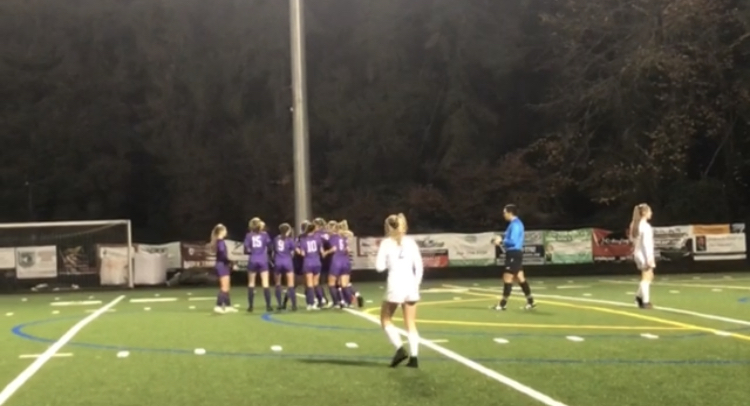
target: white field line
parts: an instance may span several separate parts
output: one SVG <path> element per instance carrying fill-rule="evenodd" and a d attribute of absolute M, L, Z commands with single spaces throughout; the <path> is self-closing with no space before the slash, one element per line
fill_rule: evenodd
<path fill-rule="evenodd" d="M 428 340 L 421 338 L 420 344 L 446 357 L 507 386 L 547 406 L 566 406 L 565 404 L 554 399 L 548 396 L 499 373 L 443 347 Z M 375 324 L 380 325 L 380 319 L 365 313 L 351 309 L 344 309 L 346 312 L 364 319 Z M 396 328 L 402 336 L 407 336 L 406 331 Z"/>
<path fill-rule="evenodd" d="M 174 297 L 168 297 L 166 298 L 135 298 L 130 300 L 129 302 L 132 303 L 148 303 L 169 302 L 173 302 L 178 300 L 178 298 Z"/>
<path fill-rule="evenodd" d="M 58 353 L 65 345 L 73 339 L 75 335 L 83 329 L 87 325 L 116 305 L 126 297 L 122 295 L 105 305 L 95 312 L 87 316 L 72 327 L 57 341 L 53 344 L 30 364 L 27 368 L 0 392 L 0 405 L 4 405 L 12 395 L 36 373 L 40 370 L 42 366 Z"/>
<path fill-rule="evenodd" d="M 658 281 L 654 284 L 658 286 L 679 287 L 702 288 L 731 289 L 738 290 L 750 290 L 750 286 L 744 286 L 722 285 L 705 284 L 683 283 L 661 282 Z M 632 284 L 632 282 L 618 281 L 609 281 L 603 280 L 599 282 L 611 284 Z"/>
<path fill-rule="evenodd" d="M 658 306 L 654 306 L 655 309 L 673 313 L 686 315 L 711 320 L 746 326 L 750 326 L 750 321 L 748 321 L 709 314 L 690 311 L 688 310 L 666 307 Z M 558 295 L 534 294 L 535 297 L 542 298 L 556 299 L 592 303 L 605 304 L 623 307 L 633 307 L 632 303 L 621 302 L 605 300 L 574 297 Z M 486 291 L 485 289 L 481 289 L 471 288 L 475 291 Z M 445 285 L 451 287 L 454 285 Z M 496 292 L 488 291 L 492 293 Z"/>
<path fill-rule="evenodd" d="M 103 301 L 94 300 L 90 300 L 92 301 L 78 301 L 56 302 L 51 302 L 50 305 L 53 306 L 84 306 L 101 305 Z"/>
<path fill-rule="evenodd" d="M 41 357 L 44 354 L 24 354 L 19 356 L 19 359 L 33 359 Z M 54 357 L 72 357 L 74 353 L 57 353 L 52 356 Z"/>

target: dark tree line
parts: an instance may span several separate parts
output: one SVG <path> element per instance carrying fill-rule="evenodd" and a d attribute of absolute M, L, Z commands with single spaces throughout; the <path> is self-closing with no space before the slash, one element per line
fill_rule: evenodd
<path fill-rule="evenodd" d="M 651 201 L 661 222 L 679 223 L 742 220 L 750 208 L 750 13 L 745 2 L 730 0 L 307 0 L 308 81 L 314 212 L 321 216 L 348 219 L 357 231 L 378 233 L 384 214 L 404 210 L 418 229 L 465 231 L 499 228 L 503 203 L 517 202 L 532 225 L 622 225 L 635 202 Z M 217 220 L 239 227 L 255 214 L 271 222 L 293 219 L 288 11 L 286 0 L 69 0 L 5 0 L 0 3 L 0 221 L 114 218 L 132 218 L 142 239 L 201 238 Z"/>

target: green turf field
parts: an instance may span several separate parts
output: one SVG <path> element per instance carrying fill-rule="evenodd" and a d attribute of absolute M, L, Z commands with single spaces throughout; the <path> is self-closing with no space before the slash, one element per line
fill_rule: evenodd
<path fill-rule="evenodd" d="M 652 300 L 658 309 L 648 311 L 636 309 L 632 303 L 636 280 L 589 278 L 545 278 L 530 280 L 540 307 L 531 311 L 521 310 L 520 293 L 507 312 L 490 311 L 501 284 L 492 280 L 462 280 L 447 282 L 426 282 L 419 311 L 421 335 L 432 343 L 421 346 L 419 370 L 386 367 L 393 350 L 376 322 L 382 283 L 357 285 L 368 301 L 363 312 L 334 310 L 312 312 L 211 314 L 215 289 L 134 290 L 117 293 L 81 292 L 0 296 L 0 326 L 5 336 L 0 347 L 0 386 L 21 383 L 7 400 L 8 388 L 0 395 L 0 405 L 17 406 L 250 405 L 283 406 L 360 404 L 364 406 L 556 405 L 581 406 L 745 406 L 750 404 L 750 274 L 727 275 L 673 276 L 662 278 L 652 287 Z M 37 358 L 86 317 L 94 315 L 51 359 Z M 245 289 L 235 288 L 232 299 L 243 311 L 246 304 Z M 123 295 L 110 311 L 94 313 Z M 256 308 L 261 307 L 262 294 L 256 296 Z"/>

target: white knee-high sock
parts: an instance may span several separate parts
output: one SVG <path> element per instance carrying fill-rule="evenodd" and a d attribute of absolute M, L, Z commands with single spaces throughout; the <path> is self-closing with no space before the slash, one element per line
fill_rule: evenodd
<path fill-rule="evenodd" d="M 418 355 L 420 336 L 416 330 L 414 331 L 409 331 L 408 334 L 408 339 L 410 350 L 410 355 L 413 357 L 419 356 Z"/>
<path fill-rule="evenodd" d="M 642 298 L 642 283 L 639 283 L 638 288 L 636 292 L 636 297 L 641 298 Z"/>
<path fill-rule="evenodd" d="M 388 325 L 383 328 L 389 340 L 394 346 L 397 349 L 402 347 L 403 345 L 400 335 L 396 328 L 392 325 Z"/>
<path fill-rule="evenodd" d="M 648 281 L 641 281 L 640 284 L 640 288 L 641 296 L 645 304 L 646 303 L 650 303 L 650 282 Z"/>

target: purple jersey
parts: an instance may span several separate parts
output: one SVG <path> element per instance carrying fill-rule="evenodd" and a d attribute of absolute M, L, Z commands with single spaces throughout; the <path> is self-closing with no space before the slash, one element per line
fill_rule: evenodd
<path fill-rule="evenodd" d="M 313 233 L 300 236 L 299 241 L 299 247 L 303 254 L 305 264 L 320 264 L 321 260 L 320 254 L 320 250 L 322 247 L 322 238 L 318 233 Z"/>
<path fill-rule="evenodd" d="M 215 268 L 217 272 L 220 277 L 229 276 L 230 272 L 230 262 L 228 256 L 228 251 L 226 243 L 223 239 L 216 242 L 216 261 Z"/>
<path fill-rule="evenodd" d="M 332 234 L 329 240 L 330 247 L 334 249 L 334 259 L 338 261 L 344 259 L 348 260 L 349 256 L 348 244 L 348 240 L 344 237 L 337 234 Z"/>
<path fill-rule="evenodd" d="M 244 244 L 245 252 L 249 255 L 251 260 L 258 260 L 267 259 L 268 249 L 271 243 L 269 235 L 265 232 L 255 233 L 257 232 L 250 232 L 246 234 Z"/>
<path fill-rule="evenodd" d="M 285 238 L 281 236 L 276 236 L 274 243 L 274 250 L 276 262 L 281 259 L 287 259 L 291 260 L 294 252 L 295 246 L 295 241 L 291 238 Z"/>

